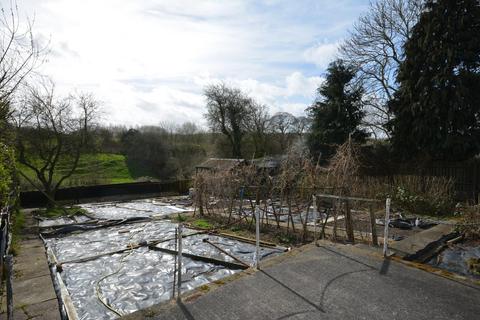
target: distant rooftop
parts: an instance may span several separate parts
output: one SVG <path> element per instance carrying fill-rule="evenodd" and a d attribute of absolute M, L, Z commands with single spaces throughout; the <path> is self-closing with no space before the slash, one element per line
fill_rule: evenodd
<path fill-rule="evenodd" d="M 245 159 L 225 158 L 209 158 L 209 159 L 199 165 L 195 166 L 197 170 L 208 170 L 223 171 L 227 171 L 232 169 L 241 164 L 245 163 Z"/>

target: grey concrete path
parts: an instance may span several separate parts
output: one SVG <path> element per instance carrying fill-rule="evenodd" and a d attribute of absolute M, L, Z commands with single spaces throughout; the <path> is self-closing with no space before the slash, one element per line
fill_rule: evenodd
<path fill-rule="evenodd" d="M 355 246 L 332 245 L 322 242 L 320 247 L 308 246 L 299 253 L 274 259 L 269 266 L 264 266 L 261 271 L 245 275 L 212 291 L 185 302 L 160 305 L 129 315 L 125 319 L 236 319 L 240 320 L 269 319 L 417 319 L 480 319 L 480 287 L 453 281 L 389 260 L 384 261 L 377 253 Z"/>
<path fill-rule="evenodd" d="M 60 319 L 59 309 L 56 295 L 54 290 L 46 257 L 43 243 L 38 236 L 38 230 L 36 221 L 27 213 L 25 226 L 20 244 L 20 251 L 18 255 L 14 257 L 14 279 L 13 283 L 14 301 L 14 319 L 22 320 L 27 319 L 33 319 L 37 320 L 46 319 Z M 2 296 L 2 312 L 5 312 L 5 298 Z M 6 319 L 6 313 L 1 313 L 0 319 Z"/>

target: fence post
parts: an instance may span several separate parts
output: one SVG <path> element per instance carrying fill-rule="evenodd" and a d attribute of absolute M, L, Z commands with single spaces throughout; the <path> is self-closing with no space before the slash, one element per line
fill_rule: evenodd
<path fill-rule="evenodd" d="M 9 320 L 13 320 L 13 287 L 13 256 L 11 255 L 7 255 L 6 257 L 5 255 L 6 275 L 6 284 L 7 306 L 7 319 Z"/>
<path fill-rule="evenodd" d="M 317 227 L 317 223 L 318 215 L 316 201 L 316 196 L 314 195 L 312 195 L 313 216 L 314 222 L 314 244 L 317 245 L 318 245 Z"/>
<path fill-rule="evenodd" d="M 182 224 L 179 224 L 178 229 L 178 254 L 177 252 L 178 261 L 177 272 L 178 270 L 177 283 L 177 301 L 181 301 L 181 285 L 182 279 L 181 281 L 182 269 L 182 234 L 183 228 Z"/>
<path fill-rule="evenodd" d="M 384 239 L 383 254 L 385 258 L 387 256 L 388 246 L 388 239 L 389 227 L 390 213 L 391 199 L 387 197 L 386 202 L 385 222 L 384 229 Z"/>
<path fill-rule="evenodd" d="M 259 209 L 258 205 L 256 207 L 255 205 L 255 210 L 256 230 L 256 244 L 254 260 L 254 265 L 257 270 L 259 269 L 259 265 L 260 247 L 260 228 Z"/>
<path fill-rule="evenodd" d="M 372 243 L 373 245 L 378 246 L 378 240 L 376 228 L 376 221 L 373 209 L 371 203 L 369 206 L 369 211 L 371 227 Z"/>
<path fill-rule="evenodd" d="M 345 218 L 346 230 L 348 241 L 349 241 L 353 244 L 355 243 L 353 227 L 352 222 L 351 210 L 350 207 L 349 200 L 345 200 Z"/>

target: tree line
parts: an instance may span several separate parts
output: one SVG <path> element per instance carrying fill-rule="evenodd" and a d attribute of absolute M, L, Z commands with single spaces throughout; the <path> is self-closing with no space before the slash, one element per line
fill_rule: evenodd
<path fill-rule="evenodd" d="M 260 103 L 238 88 L 222 83 L 211 84 L 204 89 L 208 131 L 191 123 L 175 126 L 167 123 L 134 128 L 101 126 L 98 120 L 102 107 L 92 94 L 75 92 L 61 97 L 56 91 L 54 83 L 30 72 L 43 63 L 46 48 L 40 48 L 34 39 L 31 24 L 21 25 L 16 7 L 3 10 L 0 42 L 0 160 L 1 190 L 10 190 L 14 179 L 14 165 L 16 161 L 32 170 L 44 191 L 51 196 L 76 169 L 82 154 L 98 152 L 124 153 L 128 162 L 141 166 L 160 179 L 188 178 L 196 164 L 208 157 L 258 158 L 267 155 L 283 154 L 293 147 L 306 148 L 312 157 L 327 160 L 334 153 L 337 146 L 350 139 L 358 143 L 379 140 L 388 145 L 397 159 L 424 158 L 435 160 L 464 160 L 480 153 L 480 5 L 478 0 L 377 0 L 357 21 L 324 75 L 325 80 L 317 90 L 317 97 L 306 109 L 305 116 L 295 116 L 288 112 L 268 113 L 269 107 Z M 61 177 L 55 174 L 60 163 L 68 165 Z"/>
<path fill-rule="evenodd" d="M 393 157 L 399 160 L 423 159 L 428 161 L 445 160 L 464 160 L 480 154 L 480 0 L 380 0 L 370 4 L 369 11 L 354 24 L 349 36 L 340 47 L 338 57 L 328 67 L 324 82 L 317 90 L 317 98 L 306 110 L 308 117 L 294 125 L 302 135 L 306 132 L 306 143 L 312 156 L 326 161 L 335 151 L 336 147 L 349 139 L 362 144 L 368 139 L 381 140 L 389 146 Z M 242 142 L 248 131 L 255 136 L 256 150 L 264 151 L 262 146 L 266 107 L 259 104 L 238 89 L 220 84 L 210 86 L 205 89 L 207 104 L 206 118 L 212 130 L 224 135 L 231 147 L 233 156 L 242 157 Z"/>

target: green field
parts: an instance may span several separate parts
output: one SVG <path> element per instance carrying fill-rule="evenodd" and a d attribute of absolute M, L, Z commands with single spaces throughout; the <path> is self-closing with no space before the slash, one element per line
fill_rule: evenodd
<path fill-rule="evenodd" d="M 142 177 L 149 176 L 148 172 L 133 165 L 128 165 L 124 155 L 116 154 L 99 153 L 97 154 L 87 154 L 82 156 L 75 172 L 70 178 L 66 179 L 62 186 L 63 187 L 86 185 L 109 184 L 133 182 Z M 30 178 L 38 183 L 36 176 L 32 170 L 22 164 L 18 164 L 18 168 Z M 67 172 L 69 168 L 67 164 L 60 163 L 58 166 L 58 172 L 54 177 L 58 180 L 61 175 Z M 24 178 L 20 177 L 22 190 L 30 190 L 34 189 Z"/>

